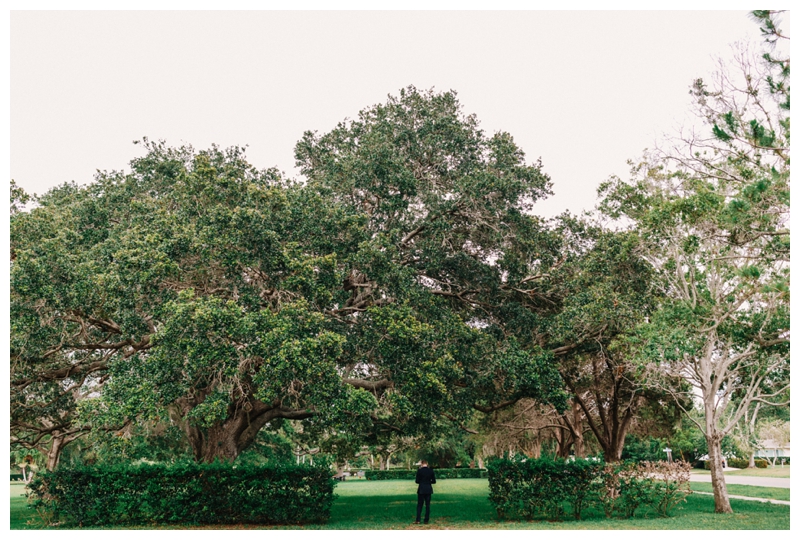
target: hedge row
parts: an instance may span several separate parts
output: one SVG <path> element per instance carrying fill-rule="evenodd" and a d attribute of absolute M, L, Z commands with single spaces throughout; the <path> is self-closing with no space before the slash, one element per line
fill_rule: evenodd
<path fill-rule="evenodd" d="M 490 499 L 501 519 L 537 519 L 560 520 L 570 511 L 575 520 L 580 520 L 584 510 L 593 506 L 601 509 L 607 517 L 633 517 L 638 508 L 649 508 L 659 515 L 666 517 L 676 504 L 684 501 L 689 491 L 690 465 L 686 463 L 649 462 L 613 464 L 584 460 L 566 461 L 544 458 L 521 461 L 496 460 L 488 464 Z"/>
<path fill-rule="evenodd" d="M 365 478 L 368 480 L 414 480 L 416 476 L 416 469 L 395 469 L 391 470 L 369 470 L 365 471 Z M 487 478 L 487 472 L 485 469 L 459 468 L 447 469 L 434 469 L 437 480 L 445 479 L 466 478 Z"/>
<path fill-rule="evenodd" d="M 334 483 L 328 468 L 303 466 L 267 467 L 217 463 L 207 464 L 184 463 L 170 466 L 154 465 L 73 468 L 40 473 L 29 485 L 37 498 L 34 504 L 42 515 L 52 520 L 80 526 L 132 524 L 224 524 L 239 523 L 270 524 L 295 524 L 328 521 L 334 497 Z"/>

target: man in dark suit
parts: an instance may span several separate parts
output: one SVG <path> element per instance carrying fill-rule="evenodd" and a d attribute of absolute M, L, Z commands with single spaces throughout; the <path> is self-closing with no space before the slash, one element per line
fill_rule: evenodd
<path fill-rule="evenodd" d="M 428 467 L 428 463 L 423 460 L 420 467 L 417 472 L 415 481 L 419 486 L 417 491 L 418 497 L 416 517 L 415 523 L 419 525 L 423 503 L 425 504 L 425 516 L 424 523 L 428 524 L 430 515 L 430 506 L 431 496 L 433 492 L 432 485 L 436 483 L 434 471 Z"/>

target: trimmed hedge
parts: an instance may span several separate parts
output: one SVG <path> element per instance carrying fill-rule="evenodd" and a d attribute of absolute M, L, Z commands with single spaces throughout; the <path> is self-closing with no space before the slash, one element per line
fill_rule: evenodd
<path fill-rule="evenodd" d="M 728 460 L 728 466 L 737 468 L 741 469 L 748 468 L 749 464 L 749 459 L 744 459 L 733 458 Z M 768 461 L 757 457 L 754 461 L 756 468 L 768 468 Z"/>
<path fill-rule="evenodd" d="M 535 519 L 562 520 L 569 508 L 573 518 L 580 521 L 583 510 L 590 506 L 601 507 L 607 517 L 631 518 L 639 508 L 647 507 L 666 517 L 676 505 L 684 501 L 689 492 L 690 464 L 682 462 L 673 463 L 661 462 L 621 463 L 605 464 L 599 461 L 579 460 L 569 461 L 541 458 L 522 461 L 496 460 L 489 463 L 490 500 L 501 519 Z"/>
<path fill-rule="evenodd" d="M 415 480 L 417 469 L 395 469 L 393 470 L 365 470 L 365 478 L 368 480 Z M 487 478 L 487 473 L 485 469 L 460 468 L 446 469 L 434 469 L 436 480 L 462 478 Z"/>
<path fill-rule="evenodd" d="M 571 503 L 574 517 L 579 520 L 586 496 L 593 492 L 593 480 L 598 479 L 603 468 L 603 463 L 584 460 L 567 461 L 542 458 L 523 461 L 495 460 L 488 464 L 490 494 L 489 498 L 501 519 L 525 519 L 529 520 L 539 518 L 555 520 L 562 519 L 565 512 L 563 502 Z"/>
<path fill-rule="evenodd" d="M 43 516 L 49 515 L 51 520 L 81 526 L 132 524 L 230 524 L 234 523 L 283 524 L 320 523 L 328 520 L 334 497 L 334 482 L 327 467 L 292 466 L 277 467 L 236 465 L 221 463 L 206 464 L 185 463 L 173 465 L 124 465 L 104 467 L 81 467 L 40 473 L 29 485 L 37 499 L 33 504 Z"/>

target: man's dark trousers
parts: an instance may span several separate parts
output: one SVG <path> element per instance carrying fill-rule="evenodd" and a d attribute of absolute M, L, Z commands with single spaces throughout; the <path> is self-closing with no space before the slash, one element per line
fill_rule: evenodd
<path fill-rule="evenodd" d="M 424 522 L 428 524 L 430 513 L 430 508 L 431 494 L 433 493 L 432 484 L 436 484 L 436 480 L 434 472 L 431 468 L 424 466 L 417 470 L 415 482 L 419 485 L 417 492 L 418 498 L 416 520 L 417 524 L 420 520 L 423 502 L 426 508 L 425 518 Z"/>
<path fill-rule="evenodd" d="M 431 493 L 424 494 L 418 493 L 418 497 L 416 517 L 416 523 L 420 522 L 421 512 L 424 502 L 425 506 L 425 514 L 424 523 L 429 523 L 430 511 Z"/>

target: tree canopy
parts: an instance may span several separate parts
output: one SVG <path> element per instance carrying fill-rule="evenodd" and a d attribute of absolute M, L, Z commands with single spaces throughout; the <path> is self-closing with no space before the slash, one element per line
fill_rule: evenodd
<path fill-rule="evenodd" d="M 87 188 L 66 184 L 41 197 L 37 209 L 13 216 L 12 235 L 13 388 L 19 416 L 43 396 L 40 386 L 49 382 L 56 393 L 70 384 L 93 388 L 103 397 L 71 404 L 64 425 L 79 426 L 85 417 L 109 427 L 166 414 L 183 426 L 198 460 L 232 459 L 251 444 L 261 427 L 276 419 L 308 419 L 307 429 L 373 436 L 380 432 L 424 433 L 444 424 L 461 425 L 475 408 L 486 410 L 521 397 L 532 397 L 563 407 L 564 394 L 547 350 L 525 348 L 475 315 L 488 303 L 470 300 L 468 287 L 479 286 L 482 292 L 503 286 L 502 269 L 495 260 L 510 230 L 533 221 L 521 210 L 546 191 L 548 180 L 535 165 L 529 167 L 507 134 L 488 139 L 477 129 L 475 119 L 463 115 L 453 93 L 420 93 L 412 88 L 401 92 L 401 98 L 362 112 L 359 124 L 343 125 L 316 141 L 307 134 L 296 150 L 309 180 L 305 185 L 284 180 L 276 171 L 255 171 L 239 148 L 199 151 L 143 141 L 148 154 L 131 162 L 131 173 L 101 173 Z M 347 177 L 357 179 L 351 187 L 335 176 L 342 166 L 348 167 Z"/>

